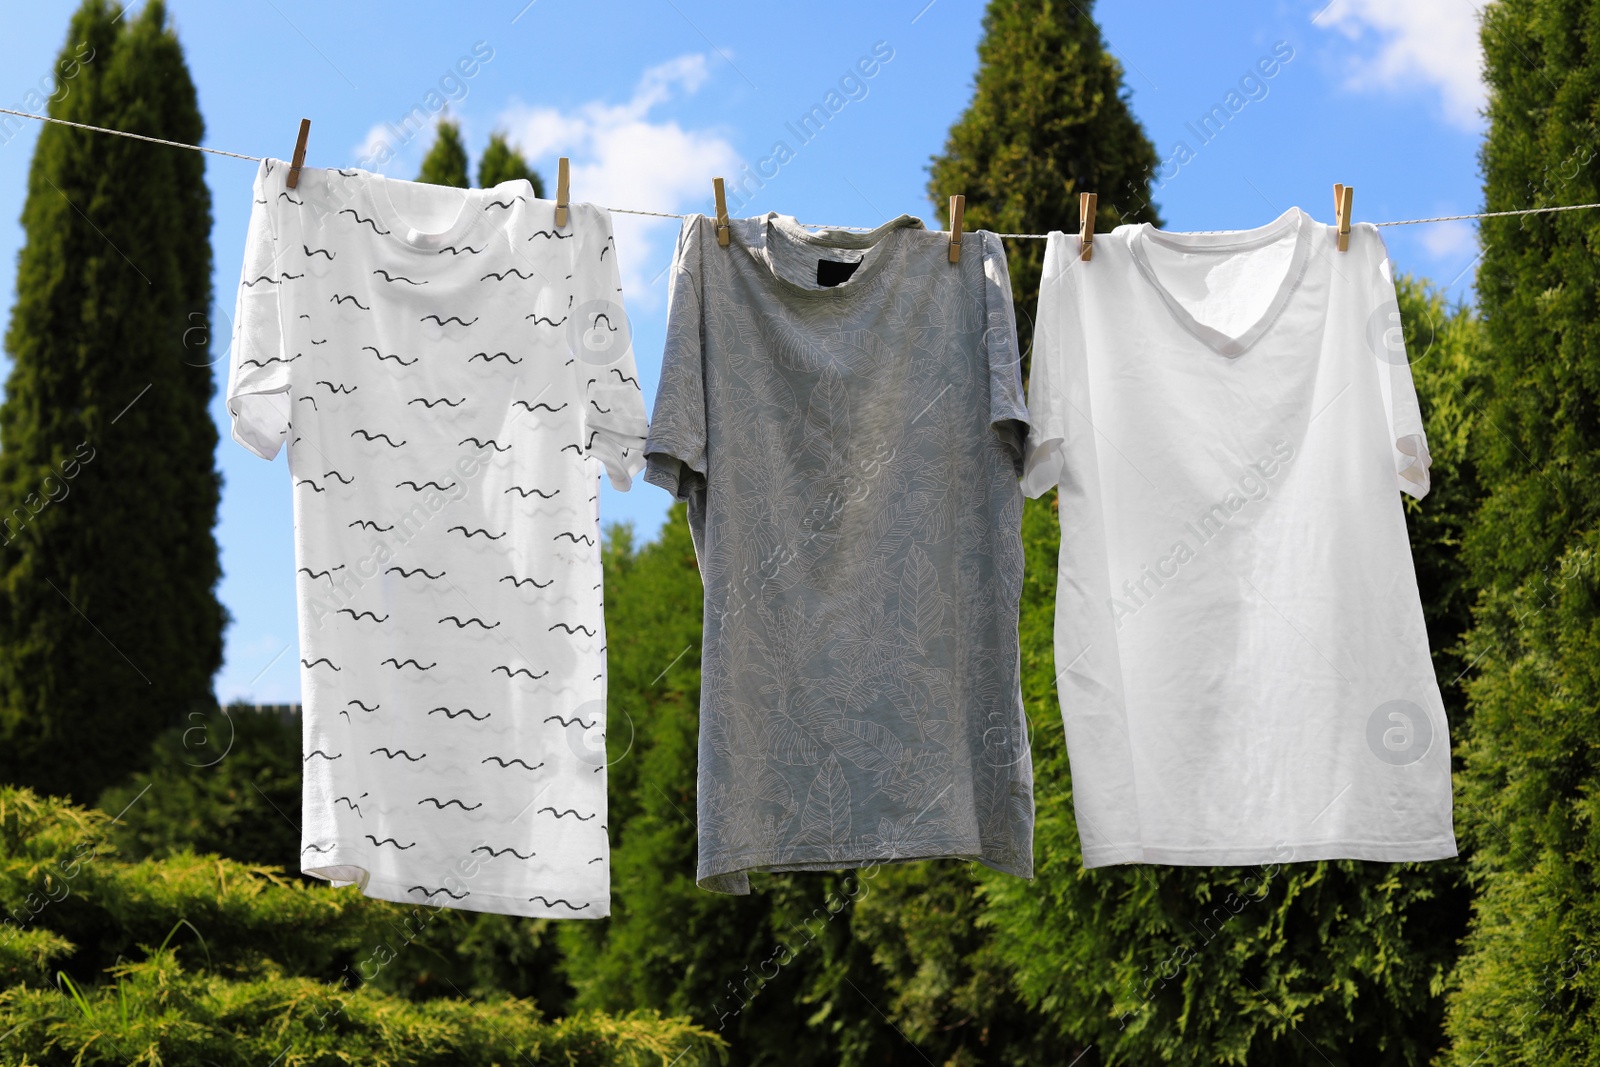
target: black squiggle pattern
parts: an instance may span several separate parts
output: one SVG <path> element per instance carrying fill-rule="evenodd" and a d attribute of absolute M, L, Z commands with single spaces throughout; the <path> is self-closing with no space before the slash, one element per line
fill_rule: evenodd
<path fill-rule="evenodd" d="M 244 287 L 252 287 L 256 284 L 263 281 L 273 285 L 281 284 L 283 281 L 303 278 L 304 274 L 295 275 L 287 273 L 276 279 L 269 275 L 263 275 L 251 281 L 243 283 Z"/>
<path fill-rule="evenodd" d="M 611 367 L 611 372 L 618 374 L 620 382 L 632 382 L 637 388 L 639 385 L 638 378 L 623 374 L 619 368 Z"/>
<path fill-rule="evenodd" d="M 513 492 L 517 492 L 525 499 L 531 495 L 537 495 L 544 499 L 550 499 L 561 491 L 558 489 L 548 494 L 536 488 L 528 489 L 525 490 L 520 487 L 512 486 L 505 490 L 503 495 L 507 495 Z"/>
<path fill-rule="evenodd" d="M 584 543 L 591 546 L 595 543 L 594 539 L 588 535 L 579 535 L 564 531 L 553 536 L 552 540 L 558 540 L 565 537 L 571 540 L 575 543 Z"/>
<path fill-rule="evenodd" d="M 378 269 L 371 272 L 375 275 L 382 275 L 387 283 L 404 282 L 416 286 L 430 284 L 425 280 L 419 282 L 400 275 L 391 275 L 386 270 Z"/>
<path fill-rule="evenodd" d="M 565 727 L 569 727 L 576 722 L 587 730 L 592 728 L 598 721 L 585 723 L 580 716 L 574 715 L 570 719 L 557 715 L 546 716 L 543 722 L 556 721 L 560 722 Z"/>
<path fill-rule="evenodd" d="M 345 608 L 337 610 L 336 614 L 343 613 L 350 614 L 354 621 L 359 621 L 365 617 L 370 617 L 375 621 L 379 623 L 385 622 L 389 616 L 378 617 L 373 611 L 365 611 L 358 614 L 353 609 Z"/>
<path fill-rule="evenodd" d="M 454 488 L 457 483 L 451 483 L 447 486 L 431 480 L 420 484 L 412 480 L 407 480 L 396 484 L 394 488 L 399 488 L 409 486 L 419 492 L 430 488 L 442 491 L 448 491 Z"/>
<path fill-rule="evenodd" d="M 581 632 L 590 637 L 595 636 L 596 631 L 582 625 L 573 626 L 563 623 L 556 623 L 549 627 L 547 631 L 553 631 L 558 628 L 562 629 L 570 635 L 576 632 Z"/>
<path fill-rule="evenodd" d="M 299 206 L 303 206 L 304 202 L 303 200 L 298 200 L 293 197 L 286 191 L 282 191 L 278 194 L 280 199 L 285 199 L 292 204 Z"/>
<path fill-rule="evenodd" d="M 486 352 L 479 352 L 468 358 L 468 362 L 479 359 L 483 359 L 487 363 L 492 362 L 496 359 L 503 358 L 512 364 L 520 364 L 523 360 L 519 357 L 511 357 L 508 352 L 500 351 L 492 355 Z"/>
<path fill-rule="evenodd" d="M 425 886 L 419 885 L 414 885 L 407 890 L 408 892 L 417 891 L 421 891 L 428 897 L 442 893 L 450 897 L 455 900 L 459 900 L 471 895 L 470 890 L 464 892 L 460 894 L 456 894 L 444 887 L 432 890 L 428 890 Z"/>
<path fill-rule="evenodd" d="M 481 851 L 489 853 L 492 858 L 497 858 L 501 855 L 508 853 L 512 854 L 518 858 L 524 860 L 530 859 L 537 855 L 537 852 L 531 852 L 525 856 L 513 848 L 508 847 L 496 850 L 488 846 L 479 846 L 471 851 L 474 853 Z"/>
<path fill-rule="evenodd" d="M 510 209 L 514 203 L 519 201 L 526 202 L 527 198 L 523 196 L 519 195 L 508 201 L 495 201 L 486 206 L 485 210 L 496 207 Z"/>
<path fill-rule="evenodd" d="M 559 811 L 553 807 L 549 806 L 537 810 L 536 814 L 548 811 L 555 815 L 558 819 L 563 818 L 569 814 L 575 817 L 580 821 L 589 821 L 596 817 L 595 813 L 585 816 L 578 813 L 576 809 L 570 808 Z"/>
<path fill-rule="evenodd" d="M 315 578 L 327 576 L 331 577 L 331 573 L 338 570 L 344 569 L 345 565 L 339 565 L 332 568 L 321 571 L 314 571 L 307 567 L 301 567 L 297 569 L 297 573 L 306 573 L 310 578 Z"/>
<path fill-rule="evenodd" d="M 370 310 L 369 306 L 361 304 L 358 298 L 352 295 L 348 295 L 334 294 L 329 301 L 341 305 L 346 301 L 353 303 L 359 308 L 363 310 Z"/>
<path fill-rule="evenodd" d="M 382 705 L 375 705 L 371 707 L 367 707 L 360 699 L 353 699 L 348 701 L 346 706 L 354 705 L 365 712 L 370 713 L 374 712 L 380 709 Z"/>
<path fill-rule="evenodd" d="M 368 224 L 376 233 L 386 235 L 391 231 L 379 229 L 376 223 L 371 218 L 363 218 L 354 209 L 342 209 L 338 214 L 351 214 L 356 220 L 358 224 Z"/>
<path fill-rule="evenodd" d="M 378 525 L 374 520 L 359 520 L 348 524 L 348 528 L 352 528 L 361 527 L 370 529 L 377 532 L 389 532 L 395 528 L 391 525 L 386 527 Z"/>
<path fill-rule="evenodd" d="M 464 397 L 457 401 L 452 402 L 446 398 L 440 398 L 432 400 L 419 397 L 408 401 L 408 405 L 418 403 L 422 403 L 430 410 L 435 406 L 439 404 L 444 404 L 452 408 L 458 407 L 466 401 Z"/>
<path fill-rule="evenodd" d="M 536 325 L 541 323 L 555 327 L 562 326 L 567 320 L 567 316 L 563 316 L 562 320 L 553 320 L 547 316 L 543 316 L 536 314 L 529 314 L 524 318 L 534 320 Z"/>
<path fill-rule="evenodd" d="M 350 436 L 353 437 L 359 435 L 369 442 L 380 438 L 386 442 L 390 447 L 398 448 L 408 443 L 404 441 L 396 443 L 384 433 L 372 434 L 362 429 L 352 431 Z"/>
<path fill-rule="evenodd" d="M 336 755 L 330 755 L 320 748 L 313 751 L 304 758 L 303 762 L 307 762 L 314 756 L 320 755 L 324 758 L 330 760 L 335 760 L 342 757 L 343 753 Z"/>
<path fill-rule="evenodd" d="M 376 348 L 372 346 L 362 346 L 362 350 L 370 351 L 374 353 L 380 361 L 385 360 L 394 360 L 404 366 L 409 366 L 419 361 L 416 357 L 408 361 L 404 359 L 396 354 L 383 354 Z"/>
<path fill-rule="evenodd" d="M 345 802 L 348 806 L 358 814 L 358 817 L 362 817 L 361 808 L 348 796 L 343 796 L 335 799 L 334 804 L 341 802 Z"/>
<path fill-rule="evenodd" d="M 520 668 L 513 672 L 508 666 L 502 665 L 491 670 L 491 673 L 501 672 L 505 672 L 509 678 L 513 678 L 520 674 L 525 674 L 532 679 L 536 680 L 541 679 L 550 673 L 548 670 L 537 675 L 526 668 Z"/>
<path fill-rule="evenodd" d="M 412 763 L 420 760 L 426 758 L 426 754 L 414 757 L 407 751 L 403 749 L 392 750 L 383 746 L 370 750 L 369 754 L 375 754 L 381 752 L 385 754 L 387 758 L 391 760 L 398 756 L 402 756 Z"/>
<path fill-rule="evenodd" d="M 564 898 L 556 898 L 553 900 L 548 899 L 541 895 L 537 895 L 529 898 L 529 902 L 538 901 L 543 903 L 548 907 L 556 904 L 560 904 L 574 911 L 586 909 L 591 905 L 587 902 L 582 905 L 573 905 Z"/>
<path fill-rule="evenodd" d="M 413 575 L 420 573 L 429 579 L 434 580 L 444 577 L 446 572 L 441 572 L 438 574 L 432 574 L 425 569 L 420 567 L 407 571 L 403 568 L 394 565 L 384 572 L 391 573 L 398 572 L 404 578 L 408 578 Z"/>
<path fill-rule="evenodd" d="M 249 365 L 253 364 L 259 367 L 264 367 L 270 363 L 289 363 L 301 357 L 304 353 L 297 353 L 294 357 L 290 357 L 286 359 L 282 357 L 271 357 L 263 361 L 262 360 L 250 359 L 242 361 L 240 365 Z"/>
<path fill-rule="evenodd" d="M 470 436 L 458 443 L 458 447 L 469 442 L 473 443 L 476 448 L 481 449 L 485 447 L 490 447 L 499 452 L 510 451 L 510 446 L 502 446 L 492 439 L 480 440 L 478 438 Z"/>
<path fill-rule="evenodd" d="M 530 280 L 535 276 L 532 274 L 526 274 L 515 268 L 510 268 L 501 272 L 490 272 L 481 277 L 479 281 L 485 281 L 492 278 L 495 280 L 503 280 L 509 275 L 515 275 L 519 278 L 525 280 Z"/>
<path fill-rule="evenodd" d="M 428 670 L 438 665 L 436 662 L 425 666 L 421 665 L 420 662 L 413 658 L 409 658 L 403 662 L 393 657 L 383 660 L 380 665 L 384 665 L 393 664 L 397 670 L 401 669 L 408 665 L 414 666 L 421 670 Z"/>
<path fill-rule="evenodd" d="M 584 450 L 580 445 L 574 444 L 568 444 L 558 451 L 563 452 L 570 449 L 579 454 L 580 456 L 584 454 Z"/>
<path fill-rule="evenodd" d="M 563 234 L 555 230 L 536 230 L 532 234 L 528 239 L 530 241 L 537 237 L 543 237 L 547 239 L 565 240 L 570 239 L 575 235 L 571 234 Z"/>
<path fill-rule="evenodd" d="M 431 318 L 441 327 L 453 321 L 465 327 L 474 324 L 479 318 L 475 316 L 473 320 L 467 321 L 463 320 L 458 316 L 454 315 L 442 318 L 436 314 L 430 314 L 419 319 L 419 322 L 424 322 Z"/>
<path fill-rule="evenodd" d="M 513 582 L 514 587 L 520 588 L 522 584 L 531 584 L 536 588 L 543 589 L 553 584 L 553 579 L 549 580 L 542 584 L 531 578 L 518 579 L 514 576 L 509 575 L 499 580 L 501 582 L 509 581 Z"/>
<path fill-rule="evenodd" d="M 491 716 L 493 712 L 487 712 L 480 715 L 476 713 L 471 709 L 462 709 L 454 710 L 443 707 L 437 707 L 428 711 L 429 715 L 439 712 L 444 712 L 449 719 L 453 720 L 464 713 L 475 721 L 482 721 Z"/>
<path fill-rule="evenodd" d="M 369 834 L 365 837 L 374 843 L 375 846 L 381 846 L 385 844 L 392 844 L 399 849 L 404 850 L 415 846 L 416 842 L 406 845 L 400 844 L 397 839 L 390 837 L 384 839 L 380 841 L 374 836 Z"/>
<path fill-rule="evenodd" d="M 303 249 L 306 256 L 310 258 L 320 254 L 324 256 L 331 262 L 336 258 L 337 255 L 326 249 L 310 249 L 308 245 L 303 244 Z"/>
<path fill-rule="evenodd" d="M 301 661 L 302 665 L 309 669 L 316 667 L 320 663 L 326 663 L 337 672 L 342 670 L 326 657 L 319 657 L 318 659 L 308 662 L 302 658 Z"/>
<path fill-rule="evenodd" d="M 424 803 L 433 802 L 437 808 L 441 810 L 452 805 L 460 806 L 464 811 L 473 811 L 483 806 L 482 802 L 469 806 L 457 799 L 451 799 L 441 803 L 436 797 L 428 797 L 418 801 L 419 806 Z"/>
<path fill-rule="evenodd" d="M 543 408 L 553 413 L 558 412 L 568 406 L 567 401 L 558 407 L 552 407 L 546 402 L 530 405 L 526 401 L 518 400 L 513 402 L 512 407 L 520 406 L 531 412 Z"/>
<path fill-rule="evenodd" d="M 528 770 L 533 771 L 545 766 L 545 762 L 541 761 L 539 765 L 530 765 L 520 758 L 514 758 L 507 760 L 497 756 L 492 756 L 479 761 L 483 763 L 496 762 L 503 768 L 509 767 L 512 764 L 519 764 Z"/>
<path fill-rule="evenodd" d="M 300 479 L 295 482 L 295 486 L 308 485 L 316 491 L 320 493 L 326 491 L 323 487 L 308 479 Z"/>
<path fill-rule="evenodd" d="M 354 479 L 345 477 L 341 472 L 335 471 L 329 471 L 324 473 L 324 477 L 334 477 L 343 484 L 353 484 Z"/>
<path fill-rule="evenodd" d="M 452 622 L 459 629 L 463 629 L 470 625 L 475 624 L 486 630 L 491 630 L 499 626 L 500 622 L 490 625 L 483 622 L 480 618 L 474 617 L 462 620 L 457 616 L 451 615 L 440 619 L 438 623 Z"/>
<path fill-rule="evenodd" d="M 506 536 L 505 532 L 497 535 L 488 533 L 485 529 L 481 528 L 469 531 L 466 527 L 458 525 L 449 528 L 446 532 L 453 532 L 460 530 L 469 539 L 474 536 L 481 535 L 491 540 L 497 540 Z"/>
<path fill-rule="evenodd" d="M 443 254 L 446 252 L 456 255 L 462 254 L 463 252 L 471 254 L 480 254 L 484 249 L 475 249 L 468 245 L 458 247 L 451 245 L 438 250 L 437 254 Z"/>
<path fill-rule="evenodd" d="M 347 386 L 342 384 L 336 385 L 330 381 L 324 380 L 319 380 L 313 384 L 326 385 L 332 393 L 347 395 L 357 390 L 358 386 Z"/>

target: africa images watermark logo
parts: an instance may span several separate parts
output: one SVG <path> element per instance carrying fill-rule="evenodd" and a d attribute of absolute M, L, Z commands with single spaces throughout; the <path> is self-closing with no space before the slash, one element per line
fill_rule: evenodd
<path fill-rule="evenodd" d="M 1366 738 L 1369 749 L 1381 761 L 1394 766 L 1406 766 L 1420 761 L 1431 749 L 1434 733 L 1432 720 L 1424 708 L 1410 700 L 1396 699 L 1381 704 L 1370 714 L 1366 726 Z"/>

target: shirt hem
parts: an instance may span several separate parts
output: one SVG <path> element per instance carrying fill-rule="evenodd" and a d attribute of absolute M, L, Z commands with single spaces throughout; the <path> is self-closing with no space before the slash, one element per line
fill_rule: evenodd
<path fill-rule="evenodd" d="M 1143 846 L 1135 843 L 1099 845 L 1083 848 L 1083 864 L 1086 869 L 1122 864 L 1139 863 L 1191 866 L 1234 866 L 1344 859 L 1386 862 L 1429 861 L 1452 858 L 1458 855 L 1455 837 L 1451 835 L 1412 842 L 1386 842 L 1343 840 L 1234 847 L 1189 847 Z"/>
<path fill-rule="evenodd" d="M 697 874 L 697 886 L 712 892 L 745 895 L 749 894 L 748 874 L 765 872 L 833 871 L 943 859 L 976 862 L 997 871 L 1030 880 L 1034 877 L 1031 855 L 1020 861 L 1013 856 L 981 849 L 968 844 L 939 846 L 913 854 L 889 856 L 870 853 L 843 856 L 828 855 L 825 847 L 782 850 L 790 857 L 782 862 L 776 859 L 776 850 L 768 849 L 745 853 L 733 860 L 723 860 L 714 867 L 703 867 Z"/>
<path fill-rule="evenodd" d="M 497 894 L 483 894 L 468 890 L 461 900 L 452 899 L 444 889 L 425 897 L 396 882 L 368 877 L 364 883 L 347 880 L 351 869 L 366 871 L 358 865 L 325 863 L 318 867 L 302 866 L 302 874 L 331 881 L 336 885 L 357 885 L 364 896 L 393 903 L 536 918 L 595 919 L 609 917 L 609 896 L 588 900 L 557 897 L 530 899 Z"/>

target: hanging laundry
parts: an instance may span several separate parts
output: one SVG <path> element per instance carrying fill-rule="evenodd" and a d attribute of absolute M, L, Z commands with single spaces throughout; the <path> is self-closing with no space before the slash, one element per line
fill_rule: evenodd
<path fill-rule="evenodd" d="M 1084 863 L 1252 864 L 1321 859 L 1430 860 L 1454 856 L 1448 728 L 1430 654 L 1399 492 L 1421 499 L 1428 492 L 1430 459 L 1400 326 L 1391 264 L 1376 227 L 1356 223 L 1340 253 L 1333 229 L 1292 208 L 1266 227 L 1222 234 L 1168 234 L 1142 223 L 1095 238 L 1092 261 L 1079 260 L 1077 238 L 1050 234 L 1041 285 L 1029 397 L 1032 425 L 1023 488 L 1032 497 L 1058 485 L 1062 528 L 1054 654 Z"/>
<path fill-rule="evenodd" d="M 936 857 L 964 858 L 1028 878 L 1032 871 L 1032 771 L 1021 698 L 1017 616 L 1022 579 L 1019 473 L 1027 428 L 1005 256 L 993 233 L 968 233 L 959 264 L 949 262 L 949 238 L 904 215 L 868 233 L 809 232 L 787 216 L 732 220 L 729 247 L 719 247 L 713 220 L 693 215 L 684 224 L 674 258 L 662 379 L 646 448 L 646 479 L 685 500 L 705 590 L 698 793 L 700 886 L 712 891 L 747 894 L 750 871 L 837 869 Z"/>
<path fill-rule="evenodd" d="M 258 171 L 236 320 L 227 401 L 237 442 L 270 460 L 285 440 L 293 485 L 304 728 L 303 871 L 380 899 L 527 916 L 597 918 L 609 914 L 605 731 L 606 670 L 597 502 L 600 470 L 624 491 L 643 467 L 644 410 L 623 308 L 609 215 L 591 205 L 573 204 L 564 229 L 526 180 L 466 191 L 397 181 L 358 170 L 303 169 L 296 190 L 285 188 L 286 163 L 266 159 Z"/>

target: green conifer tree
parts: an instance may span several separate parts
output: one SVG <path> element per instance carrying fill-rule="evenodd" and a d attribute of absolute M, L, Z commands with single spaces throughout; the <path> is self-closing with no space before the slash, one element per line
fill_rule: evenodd
<path fill-rule="evenodd" d="M 507 142 L 505 135 L 497 132 L 491 135 L 489 142 L 479 160 L 478 175 L 478 187 L 489 188 L 505 181 L 523 179 L 531 182 L 534 197 L 542 199 L 545 195 L 542 179 L 527 163 L 523 156 Z"/>
<path fill-rule="evenodd" d="M 424 158 L 417 182 L 463 188 L 470 187 L 468 155 L 463 142 L 459 123 L 442 118 L 437 124 L 435 141 Z"/>
<path fill-rule="evenodd" d="M 214 593 L 221 570 L 213 531 L 221 485 L 214 461 L 218 435 L 207 407 L 215 389 L 208 351 L 211 294 L 210 203 L 201 154 L 49 124 L 40 131 L 29 175 L 15 305 L 5 343 L 13 364 L 0 414 L 0 502 L 5 524 L 0 546 L 0 774 L 13 781 L 87 801 L 146 762 L 154 735 L 195 710 L 213 707 L 211 679 L 220 665 L 225 614 Z M 62 60 L 89 55 L 50 106 L 55 117 L 198 144 L 204 132 L 193 85 L 162 0 L 152 0 L 134 17 L 104 0 L 86 0 L 72 20 Z"/>
<path fill-rule="evenodd" d="M 965 197 L 964 227 L 1014 233 L 1077 232 L 1080 192 L 1097 193 L 1097 228 L 1108 229 L 1123 222 L 1161 222 L 1150 200 L 1149 178 L 1159 159 L 1128 103 L 1121 65 L 1106 49 L 1089 0 L 991 0 L 985 12 L 972 102 L 951 130 L 943 153 L 933 159 L 929 190 L 947 227 L 947 196 L 960 193 Z M 1028 352 L 1044 251 L 1043 241 L 1009 241 L 1006 248 L 1023 352 Z"/>
<path fill-rule="evenodd" d="M 1492 356 L 1485 361 L 1484 431 L 1478 458 L 1487 496 L 1465 550 L 1479 595 L 1466 652 L 1472 665 L 1467 685 L 1472 711 L 1458 793 L 1458 819 L 1472 848 L 1472 871 L 1479 893 L 1450 1005 L 1451 1064 L 1589 1064 L 1600 1053 L 1600 841 L 1595 832 L 1596 793 L 1600 790 L 1600 412 L 1600 265 L 1594 256 L 1600 212 L 1591 210 L 1483 220 L 1477 288 Z M 1594 5 L 1573 0 L 1500 0 L 1484 9 L 1482 28 L 1489 126 L 1481 153 L 1486 211 L 1600 202 L 1600 28 Z"/>

